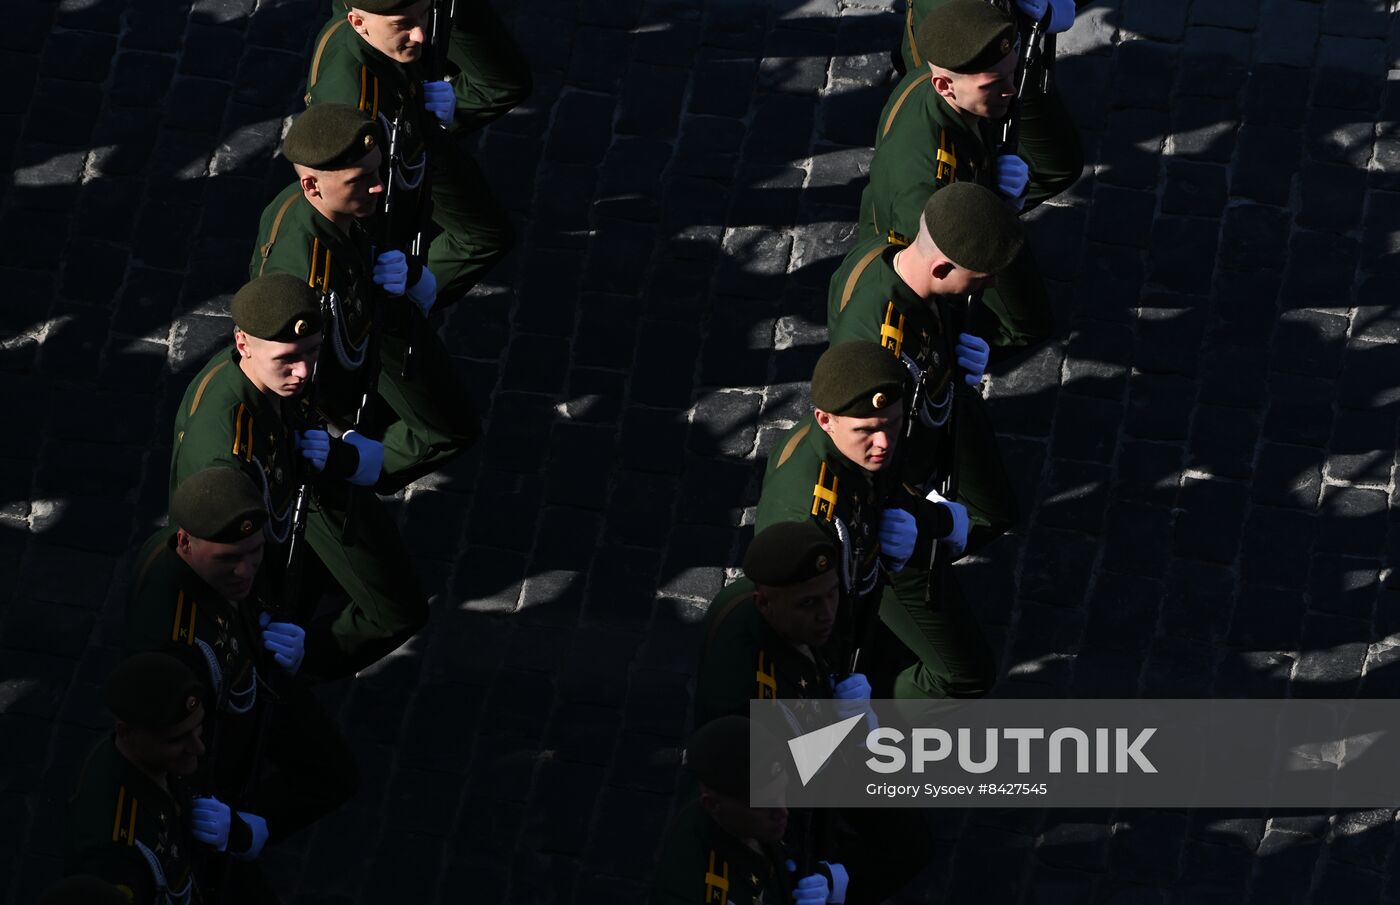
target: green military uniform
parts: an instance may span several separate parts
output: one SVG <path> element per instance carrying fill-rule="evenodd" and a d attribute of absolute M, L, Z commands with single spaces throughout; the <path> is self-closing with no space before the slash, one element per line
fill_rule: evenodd
<path fill-rule="evenodd" d="M 778 636 L 761 616 L 755 605 L 753 583 L 746 577 L 742 577 L 721 591 L 710 606 L 705 618 L 703 647 L 696 679 L 694 720 L 697 727 L 725 714 L 747 714 L 749 701 L 753 699 L 829 699 L 832 695 L 830 678 L 834 671 L 819 651 L 799 650 Z"/>
<path fill-rule="evenodd" d="M 866 239 L 888 239 L 894 236 L 912 237 L 918 233 L 920 216 L 930 193 L 958 181 L 991 180 L 993 171 L 991 127 L 982 119 L 969 122 L 930 87 L 928 71 L 909 75 L 897 86 L 880 119 L 869 183 L 862 195 L 861 212 L 862 236 Z M 1043 342 L 1054 328 L 1048 293 L 1027 245 L 1010 268 L 998 276 L 997 287 L 984 291 L 979 313 L 968 328 L 990 342 L 995 356 Z"/>
<path fill-rule="evenodd" d="M 327 420 L 342 425 L 352 424 L 367 375 L 365 368 L 375 287 L 370 272 L 371 241 L 362 225 L 353 222 L 346 232 L 321 215 L 306 198 L 298 183 L 282 191 L 264 210 L 250 267 L 250 279 L 269 273 L 287 273 L 308 281 L 326 297 L 330 314 L 317 374 L 316 405 Z M 378 349 L 377 392 L 397 417 L 383 430 L 384 470 L 375 490 L 390 495 L 461 454 L 480 437 L 480 424 L 472 400 L 456 376 L 449 354 L 436 332 L 430 329 L 416 306 L 399 297 L 379 302 L 386 307 Z M 413 376 L 404 378 L 405 353 L 411 341 L 413 346 Z"/>
<path fill-rule="evenodd" d="M 320 676 L 338 675 L 368 665 L 406 640 L 427 621 L 427 598 L 416 578 L 411 558 L 389 513 L 375 495 L 335 479 L 337 471 L 330 463 L 314 483 L 316 503 L 308 509 L 304 537 L 315 557 L 351 599 L 348 606 L 330 621 L 307 626 L 307 669 Z M 259 392 L 241 370 L 236 348 L 217 352 L 189 384 L 175 416 L 170 491 L 190 476 L 213 465 L 229 465 L 243 470 L 263 492 L 269 517 L 265 529 L 268 541 L 264 568 L 272 582 L 278 580 L 292 526 L 293 506 L 302 468 L 294 431 L 286 424 L 295 402 Z M 277 273 L 249 284 L 239 294 L 255 292 L 269 280 L 283 286 L 299 282 Z M 354 516 L 346 521 L 351 492 L 358 492 Z M 311 583 L 304 596 L 316 600 L 319 590 Z M 235 296 L 235 321 L 240 300 Z"/>
<path fill-rule="evenodd" d="M 205 725 L 205 742 L 212 753 L 202 761 L 202 786 L 266 819 L 272 844 L 333 810 L 351 797 L 358 782 L 353 756 L 338 728 L 300 679 L 286 675 L 274 664 L 258 665 L 269 660 L 261 649 L 256 594 L 240 602 L 226 599 L 197 575 L 175 549 L 176 528 L 158 530 L 140 550 L 128 612 L 126 646 L 129 654 L 147 650 L 183 650 L 210 691 L 214 709 Z M 172 519 L 180 517 L 182 496 L 196 484 L 246 485 L 224 493 L 226 515 L 251 531 L 261 530 L 265 517 L 246 517 L 246 496 L 255 493 L 241 470 L 209 469 L 195 475 L 177 489 Z M 252 764 L 258 720 L 266 721 L 262 764 Z M 260 774 L 249 798 L 242 797 L 255 767 Z M 233 495 L 247 488 L 244 501 Z M 210 533 L 189 528 L 195 537 Z M 205 498 L 205 507 L 220 505 Z"/>
<path fill-rule="evenodd" d="M 948 536 L 954 521 L 947 508 L 916 495 L 901 483 L 898 460 L 872 474 L 846 458 L 810 415 L 787 432 L 768 460 L 757 509 L 755 532 L 778 522 L 812 519 L 837 539 L 843 550 L 842 575 L 846 598 L 854 603 L 853 610 L 879 594 L 879 617 L 920 661 L 897 675 L 894 687 L 896 697 L 958 697 L 984 694 L 995 678 L 995 665 L 988 644 L 958 594 L 942 595 L 936 603 L 928 599 L 928 573 L 918 566 L 929 561 L 932 539 Z M 919 540 L 906 567 L 883 582 L 877 531 L 882 509 L 900 507 L 915 515 Z M 893 372 L 900 385 L 890 393 L 897 399 L 903 394 L 907 373 L 896 363 Z M 847 343 L 828 351 L 825 356 L 857 344 Z M 853 385 L 862 379 L 854 374 L 849 379 Z M 814 385 L 814 402 L 821 405 Z"/>
<path fill-rule="evenodd" d="M 443 130 L 423 107 L 421 82 L 429 78 L 422 60 L 403 65 L 378 52 L 354 31 L 339 8 L 318 35 L 307 81 L 306 104 L 329 102 L 352 105 L 387 124 L 400 116 L 400 167 L 393 175 L 397 191 L 416 191 L 425 175 L 431 182 L 432 219 L 443 232 L 429 246 L 426 263 L 438 279 L 439 298 L 443 304 L 458 300 L 507 253 L 515 240 L 510 220 L 491 191 L 480 168 L 466 147 L 470 133 L 520 102 L 529 91 L 528 67 L 487 1 L 459 2 L 448 52 L 448 70 L 457 98 L 457 111 L 451 129 Z M 354 4 L 369 11 L 409 5 L 388 2 Z M 417 228 L 396 226 L 396 234 L 404 237 Z"/>
<path fill-rule="evenodd" d="M 191 856 L 194 844 L 189 831 L 190 792 L 182 782 L 171 777 L 165 790 L 124 758 L 116 748 L 114 736 L 108 735 L 93 748 L 83 765 L 76 791 L 69 801 L 67 845 L 64 860 L 64 871 L 88 873 L 103 878 L 129 894 L 136 905 L 176 905 L 197 900 Z"/>
<path fill-rule="evenodd" d="M 957 501 L 967 505 L 972 526 L 966 551 L 971 552 L 1000 536 L 1017 519 L 1017 507 L 983 398 L 962 382 L 954 353 L 956 338 L 949 335 L 939 309 L 943 304 L 960 304 L 962 300 L 937 297 L 927 300 L 917 297 L 895 270 L 894 257 L 906 244 L 899 237 L 864 239 L 848 254 L 831 280 L 828 304 L 828 326 L 831 344 L 860 340 L 878 342 L 903 363 L 911 375 L 906 395 L 913 404 L 899 456 L 903 481 L 924 494 L 933 489 L 935 479 L 946 472 L 948 450 L 942 440 L 954 408 L 963 411 L 956 436 L 959 477 Z"/>
<path fill-rule="evenodd" d="M 1038 73 L 1033 73 L 1027 95 L 1019 101 L 1019 135 L 1015 152 L 1027 162 L 1030 172 L 1030 183 L 1024 210 L 1028 210 L 1069 188 L 1081 175 L 1084 164 L 1082 144 L 1071 115 L 1053 85 L 1047 94 L 1040 91 Z M 900 63 L 898 68 L 901 75 L 928 74 L 928 64 L 916 41 L 920 26 L 929 13 L 948 4 L 951 0 L 906 0 L 906 19 L 896 56 Z"/>
<path fill-rule="evenodd" d="M 187 787 L 176 775 L 163 775 L 163 781 L 137 767 L 119 750 L 114 732 L 97 743 L 87 756 L 69 803 L 63 868 L 66 874 L 86 874 L 113 885 L 137 905 L 179 905 L 200 900 L 191 859 L 194 843 L 190 829 L 191 796 Z M 119 720 L 136 730 L 177 729 L 194 721 L 207 694 L 192 671 L 177 659 L 162 654 L 146 653 L 126 659 L 115 668 L 104 689 L 105 701 Z"/>
<path fill-rule="evenodd" d="M 790 885 L 783 863 L 791 856 L 785 847 L 762 846 L 758 851 L 718 826 L 695 799 L 679 808 L 669 827 L 654 877 L 651 903 L 657 905 L 787 905 Z"/>

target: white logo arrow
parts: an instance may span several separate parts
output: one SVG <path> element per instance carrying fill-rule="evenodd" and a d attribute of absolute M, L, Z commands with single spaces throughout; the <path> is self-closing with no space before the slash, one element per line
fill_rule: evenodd
<path fill-rule="evenodd" d="M 796 766 L 801 784 L 805 787 L 809 781 L 823 766 L 856 725 L 864 719 L 864 714 L 857 714 L 839 722 L 789 740 L 788 745 Z"/>

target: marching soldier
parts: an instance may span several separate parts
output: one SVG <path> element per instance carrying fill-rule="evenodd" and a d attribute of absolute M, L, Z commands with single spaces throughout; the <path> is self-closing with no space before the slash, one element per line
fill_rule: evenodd
<path fill-rule="evenodd" d="M 385 188 L 379 177 L 383 146 L 379 124 L 352 106 L 328 103 L 312 106 L 293 123 L 283 143 L 283 155 L 294 165 L 298 178 L 264 209 L 250 268 L 250 278 L 280 271 L 307 281 L 325 297 L 329 314 L 324 327 L 328 340 L 317 371 L 317 407 L 326 418 L 344 429 L 352 423 L 366 384 L 371 383 L 397 416 L 383 432 L 384 464 L 376 491 L 391 494 L 464 452 L 480 437 L 480 424 L 472 401 L 456 376 L 446 348 L 425 320 L 436 299 L 436 279 L 428 267 L 414 273 L 401 250 L 379 250 L 371 260 L 374 242 L 365 226 Z M 381 305 L 376 355 L 369 354 L 376 304 Z M 413 376 L 406 377 L 407 350 L 413 345 Z M 376 302 L 376 289 L 390 295 Z"/>
<path fill-rule="evenodd" d="M 268 591 L 255 582 L 266 547 L 264 531 L 267 515 L 262 496 L 243 470 L 219 465 L 193 474 L 176 488 L 171 505 L 171 526 L 154 534 L 141 549 L 128 613 L 127 650 L 182 650 L 211 695 L 212 711 L 205 728 L 205 741 L 212 749 L 202 771 L 201 784 L 263 816 L 271 845 L 336 808 L 352 796 L 358 781 L 353 756 L 338 729 L 297 675 L 304 653 L 304 633 L 299 626 L 273 615 L 279 606 L 259 612 L 259 597 Z M 261 763 L 254 763 L 260 726 L 265 737 Z M 241 798 L 253 775 L 259 776 L 246 800 Z"/>
<path fill-rule="evenodd" d="M 321 678 L 348 674 L 379 659 L 415 633 L 427 620 L 427 601 L 393 519 L 369 489 L 379 482 L 384 458 L 383 445 L 352 430 L 335 439 L 320 429 L 294 430 L 288 425 L 304 417 L 299 408 L 320 354 L 322 325 L 319 294 L 303 280 L 280 272 L 255 279 L 236 293 L 231 306 L 235 326 L 233 347 L 216 353 L 190 384 L 176 414 L 171 472 L 171 495 L 185 479 L 213 465 L 229 465 L 245 471 L 262 494 L 268 517 L 264 530 L 269 542 L 267 556 L 275 569 L 285 562 L 303 459 L 313 472 L 315 500 L 305 521 L 305 541 L 318 561 L 349 597 L 349 604 L 337 614 L 313 619 L 307 625 L 305 674 Z M 348 515 L 351 490 L 358 492 L 352 519 Z"/>
<path fill-rule="evenodd" d="M 205 751 L 202 739 L 207 691 L 184 662 L 161 652 L 142 652 L 120 663 L 107 681 L 104 700 L 115 717 L 115 730 L 92 749 L 84 764 L 69 809 L 64 864 L 67 873 L 90 875 L 117 887 L 126 900 L 141 905 L 179 905 L 198 900 L 193 862 L 195 841 L 222 841 L 224 849 L 255 858 L 260 848 L 257 834 L 259 818 L 253 814 L 215 818 L 213 799 L 196 804 L 184 780 L 194 774 Z"/>
<path fill-rule="evenodd" d="M 754 527 L 758 533 L 779 522 L 812 520 L 840 545 L 839 566 L 843 592 L 855 611 L 878 603 L 880 618 L 920 661 L 899 674 L 894 683 L 895 697 L 973 697 L 986 693 L 995 679 L 995 663 L 985 637 L 958 593 L 943 595 L 934 607 L 928 604 L 926 572 L 918 568 L 901 578 L 906 563 L 929 560 L 934 541 L 961 553 L 968 540 L 968 514 L 962 503 L 914 494 L 901 483 L 896 455 L 903 430 L 907 369 L 878 343 L 861 341 L 833 346 L 824 353 L 813 372 L 811 389 L 814 412 L 789 430 L 768 460 Z M 886 575 L 896 588 L 886 590 Z"/>
<path fill-rule="evenodd" d="M 861 198 L 861 231 L 869 237 L 916 235 L 922 210 L 930 194 L 954 182 L 971 181 L 994 187 L 1012 210 L 1020 211 L 1027 202 L 1036 203 L 1062 190 L 1080 173 L 1079 163 L 1055 173 L 1043 168 L 1032 176 L 1025 160 L 1013 153 L 997 154 L 998 139 L 992 125 L 1005 116 L 1015 96 L 1016 26 L 1010 15 L 981 0 L 950 0 L 923 19 L 917 42 L 928 66 L 912 72 L 897 86 L 880 117 L 868 184 Z M 1028 248 L 1024 248 L 1013 264 L 1000 275 L 997 287 L 985 292 L 983 310 L 969 332 L 986 337 L 999 356 L 1040 343 L 1054 329 L 1048 296 Z"/>
<path fill-rule="evenodd" d="M 967 507 L 970 523 L 967 553 L 995 539 L 1016 521 L 1016 504 L 983 399 L 975 390 L 989 358 L 988 343 L 970 332 L 951 335 L 949 308 L 964 305 L 968 294 L 982 291 L 1014 260 L 1024 246 L 1021 225 L 994 192 L 972 183 L 956 183 L 929 196 L 912 243 L 896 235 L 863 240 L 850 252 L 831 279 L 828 303 L 828 327 L 832 345 L 857 340 L 878 342 L 908 370 L 906 398 L 912 401 L 901 452 L 904 481 L 927 494 L 955 454 L 960 465 L 957 501 Z M 956 422 L 956 451 L 940 442 Z"/>
<path fill-rule="evenodd" d="M 789 819 L 788 809 L 781 807 L 750 807 L 750 786 L 778 789 L 787 781 L 778 757 L 779 743 L 759 727 L 761 750 L 769 754 L 753 761 L 750 757 L 750 720 L 741 716 L 724 716 L 701 727 L 689 738 L 684 763 L 698 784 L 699 794 L 678 810 L 667 832 L 652 888 L 652 905 L 778 905 L 791 901 L 797 905 L 843 904 L 850 877 L 841 863 L 822 862 L 819 871 L 796 879 L 792 874 L 797 862 L 803 860 L 802 851 L 785 843 Z"/>
<path fill-rule="evenodd" d="M 417 191 L 425 177 L 430 180 L 432 220 L 443 230 L 427 250 L 427 265 L 438 280 L 438 297 L 444 304 L 455 302 L 507 253 L 514 242 L 512 226 L 464 143 L 470 132 L 501 115 L 523 100 L 530 90 L 528 66 L 487 1 L 462 0 L 452 22 L 445 63 L 449 80 L 439 81 L 429 69 L 424 55 L 440 49 L 427 47 L 435 7 L 432 0 L 357 0 L 343 4 L 344 16 L 333 16 L 318 36 L 308 76 L 307 105 L 329 102 L 353 105 L 385 125 L 398 121 L 402 156 L 391 177 L 406 191 Z M 435 24 L 439 35 L 447 24 L 445 16 Z"/>
<path fill-rule="evenodd" d="M 795 725 L 817 725 L 867 712 L 872 689 L 866 677 L 830 660 L 828 653 L 843 646 L 831 643 L 838 624 L 840 548 L 830 535 L 812 520 L 772 523 L 756 535 L 743 559 L 744 576 L 724 589 L 707 611 L 694 700 L 694 724 L 701 727 L 714 720 L 747 716 L 750 699 L 796 701 L 794 707 L 807 710 L 792 716 Z M 909 810 L 846 809 L 803 815 L 809 823 L 808 843 L 839 852 L 853 874 L 847 902 L 880 902 L 906 885 L 932 858 L 933 844 L 925 814 Z"/>

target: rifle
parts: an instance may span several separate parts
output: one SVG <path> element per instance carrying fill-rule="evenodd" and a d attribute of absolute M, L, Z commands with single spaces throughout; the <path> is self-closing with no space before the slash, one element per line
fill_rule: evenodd
<path fill-rule="evenodd" d="M 434 0 L 427 52 L 426 67 L 429 80 L 440 81 L 446 76 L 447 52 L 456 9 L 456 0 Z M 410 255 L 422 263 L 426 260 L 428 235 L 432 227 L 431 176 L 426 167 L 419 189 L 419 215 L 416 232 L 410 246 Z M 412 379 L 415 373 L 415 349 L 420 328 L 410 309 L 408 321 L 408 338 L 401 375 L 405 380 Z M 430 127 L 445 133 L 440 137 L 445 138 L 446 127 L 436 122 Z"/>
<path fill-rule="evenodd" d="M 383 317 L 384 291 L 376 287 L 371 306 L 371 326 L 366 342 L 365 355 L 361 370 L 363 374 L 363 388 L 354 419 L 354 428 L 362 433 L 371 423 L 380 367 L 379 342 Z M 369 252 L 371 270 L 381 251 L 392 247 L 396 173 L 399 162 L 399 140 L 403 114 L 401 110 L 390 123 L 389 146 L 385 161 L 387 175 L 377 238 Z M 359 496 L 351 486 L 347 491 L 344 522 L 342 528 L 342 542 L 349 543 L 352 536 L 353 519 Z"/>

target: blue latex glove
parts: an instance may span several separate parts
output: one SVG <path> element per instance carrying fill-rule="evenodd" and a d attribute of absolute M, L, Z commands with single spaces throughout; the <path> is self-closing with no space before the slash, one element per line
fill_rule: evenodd
<path fill-rule="evenodd" d="M 832 887 L 826 902 L 839 905 L 844 902 L 849 884 L 849 874 L 842 864 L 823 861 L 821 863 L 830 871 L 832 879 Z"/>
<path fill-rule="evenodd" d="M 1029 176 L 1028 164 L 1019 156 L 1011 154 L 997 156 L 995 167 L 995 178 L 998 191 L 1011 201 L 1018 202 L 1015 206 L 1018 211 L 1024 202 L 1023 196 L 1027 188 Z"/>
<path fill-rule="evenodd" d="M 881 555 L 888 569 L 892 572 L 900 571 L 912 555 L 917 535 L 917 526 L 914 518 L 910 513 L 898 508 L 890 508 L 882 511 L 878 531 Z"/>
<path fill-rule="evenodd" d="M 425 317 L 428 316 L 435 302 L 437 294 L 437 281 L 432 272 L 426 266 L 422 268 L 422 274 L 418 282 L 407 291 L 408 298 L 421 310 Z"/>
<path fill-rule="evenodd" d="M 273 653 L 275 662 L 291 675 L 296 675 L 305 653 L 305 630 L 293 623 L 273 622 L 270 614 L 265 612 L 259 616 L 259 623 L 262 630 L 262 642 L 264 647 Z"/>
<path fill-rule="evenodd" d="M 925 499 L 942 504 L 951 512 L 953 521 L 953 528 L 951 532 L 938 540 L 950 545 L 954 556 L 958 556 L 965 550 L 970 526 L 966 507 L 960 503 L 948 500 L 936 491 L 931 491 Z"/>
<path fill-rule="evenodd" d="M 373 281 L 391 295 L 402 295 L 405 291 L 408 272 L 408 265 L 404 253 L 395 249 L 381 253 L 377 256 L 372 273 Z"/>
<path fill-rule="evenodd" d="M 191 832 L 194 839 L 218 851 L 224 851 L 227 846 L 231 823 L 231 811 L 229 807 L 216 798 L 211 797 L 193 798 L 190 816 L 191 820 Z"/>
<path fill-rule="evenodd" d="M 454 115 L 456 99 L 454 90 L 451 84 L 445 81 L 424 81 L 422 85 L 424 94 L 424 108 L 431 113 L 444 125 L 448 125 L 452 123 Z"/>
<path fill-rule="evenodd" d="M 1074 0 L 1050 0 L 1051 18 L 1048 29 L 1049 33 L 1056 34 L 1069 30 L 1074 24 L 1077 10 Z"/>
<path fill-rule="evenodd" d="M 990 351 L 988 343 L 982 338 L 972 334 L 961 333 L 955 348 L 955 355 L 958 365 L 965 372 L 964 379 L 969 386 L 977 386 L 985 373 Z"/>
<path fill-rule="evenodd" d="M 826 878 L 818 874 L 812 874 L 799 880 L 793 890 L 793 905 L 826 905 L 828 898 L 828 884 Z"/>
<path fill-rule="evenodd" d="M 341 438 L 356 449 L 359 455 L 359 464 L 353 475 L 348 479 L 350 483 L 359 486 L 371 487 L 376 484 L 382 471 L 384 456 L 384 448 L 382 443 L 364 436 L 355 431 L 347 431 Z"/>
<path fill-rule="evenodd" d="M 326 464 L 330 447 L 330 439 L 328 433 L 322 430 L 306 430 L 299 433 L 297 444 L 302 456 L 310 462 L 315 471 L 319 472 L 323 470 Z"/>
<path fill-rule="evenodd" d="M 1034 21 L 1039 21 L 1044 15 L 1050 0 L 1016 0 L 1016 5 L 1019 10 L 1029 18 Z"/>
<path fill-rule="evenodd" d="M 245 851 L 233 855 L 238 860 L 247 861 L 257 859 L 264 847 L 268 838 L 268 829 L 265 819 L 257 815 L 246 812 L 239 811 L 238 815 L 249 828 L 252 835 L 252 841 L 250 847 Z"/>
<path fill-rule="evenodd" d="M 859 673 L 853 673 L 835 686 L 833 708 L 840 719 L 844 719 L 866 712 L 871 694 L 871 687 L 866 677 Z"/>

